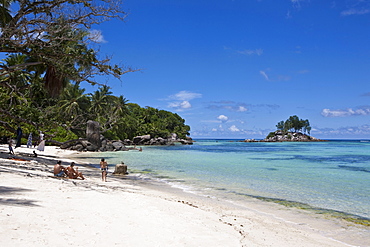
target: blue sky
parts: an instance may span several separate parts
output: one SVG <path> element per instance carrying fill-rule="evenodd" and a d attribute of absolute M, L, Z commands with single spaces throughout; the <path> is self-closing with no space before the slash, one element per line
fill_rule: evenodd
<path fill-rule="evenodd" d="M 124 95 L 130 102 L 178 113 L 191 128 L 191 138 L 264 138 L 270 131 L 274 131 L 278 122 L 294 115 L 310 121 L 312 128 L 311 135 L 320 138 L 333 139 L 346 138 L 361 139 L 370 138 L 370 0 L 216 0 L 125 0 L 123 7 L 129 14 L 125 22 L 111 21 L 95 27 L 101 34 L 100 53 L 113 56 L 113 63 L 130 66 L 142 71 L 124 75 L 121 82 L 110 77 L 106 83 L 112 87 L 115 95 Z"/>

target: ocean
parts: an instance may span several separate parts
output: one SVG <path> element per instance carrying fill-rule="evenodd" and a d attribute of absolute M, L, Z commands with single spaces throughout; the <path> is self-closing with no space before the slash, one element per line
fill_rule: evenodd
<path fill-rule="evenodd" d="M 370 142 L 357 140 L 335 140 L 324 142 L 285 142 L 273 143 L 259 142 L 247 143 L 236 140 L 195 140 L 194 145 L 154 146 L 144 146 L 142 152 L 134 150 L 121 152 L 91 153 L 88 160 L 92 165 L 97 166 L 100 159 L 104 157 L 110 165 L 118 164 L 123 161 L 128 166 L 129 172 L 134 173 L 138 172 L 153 179 L 159 180 L 187 191 L 204 195 L 218 196 L 243 200 L 244 196 L 249 196 L 261 199 L 284 202 L 288 204 L 297 203 L 317 209 L 329 210 L 362 217 L 368 220 L 370 216 Z"/>

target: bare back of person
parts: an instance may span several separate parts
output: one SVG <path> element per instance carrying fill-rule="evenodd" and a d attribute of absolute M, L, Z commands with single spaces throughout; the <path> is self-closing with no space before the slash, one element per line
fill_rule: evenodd
<path fill-rule="evenodd" d="M 100 162 L 100 166 L 102 173 L 102 181 L 106 182 L 106 180 L 108 169 L 108 165 L 104 158 L 102 158 Z"/>
<path fill-rule="evenodd" d="M 56 165 L 54 165 L 54 176 L 61 177 L 63 177 L 65 174 L 65 168 L 61 165 L 61 161 L 58 161 Z"/>

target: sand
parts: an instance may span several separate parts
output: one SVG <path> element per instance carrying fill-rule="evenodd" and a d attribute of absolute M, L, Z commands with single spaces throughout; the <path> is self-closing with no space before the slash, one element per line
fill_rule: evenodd
<path fill-rule="evenodd" d="M 108 182 L 101 182 L 100 170 L 79 165 L 79 169 L 86 176 L 86 180 L 53 178 L 51 172 L 56 160 L 62 160 L 64 165 L 69 165 L 75 152 L 63 150 L 56 147 L 47 147 L 37 158 L 27 157 L 34 149 L 16 148 L 16 156 L 8 155 L 7 145 L 0 145 L 0 246 L 173 246 L 317 246 L 370 246 L 370 232 L 368 228 L 294 209 L 289 209 L 282 206 L 253 199 L 247 199 L 242 202 L 233 202 L 190 194 L 157 182 L 141 179 L 139 174 L 131 174 L 123 177 L 108 175 Z M 12 160 L 8 157 L 16 157 L 27 161 Z"/>

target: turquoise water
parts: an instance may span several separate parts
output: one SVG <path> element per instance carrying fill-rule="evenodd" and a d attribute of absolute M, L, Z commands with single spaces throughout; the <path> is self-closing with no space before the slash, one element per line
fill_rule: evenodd
<path fill-rule="evenodd" d="M 145 171 L 151 176 L 194 191 L 201 191 L 210 193 L 216 191 L 225 195 L 250 195 L 274 198 L 306 203 L 312 206 L 344 212 L 370 218 L 370 142 L 351 141 L 308 142 L 298 143 L 291 142 L 275 143 L 246 143 L 233 140 L 197 140 L 194 145 L 156 146 L 144 146 L 142 152 L 135 151 L 92 154 L 97 157 L 105 157 L 109 164 L 117 164 L 124 161 L 132 171 Z"/>

